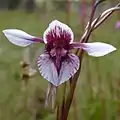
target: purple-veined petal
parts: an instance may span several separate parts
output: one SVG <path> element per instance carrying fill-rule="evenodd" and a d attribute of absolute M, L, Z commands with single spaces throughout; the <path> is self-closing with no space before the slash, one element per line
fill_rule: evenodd
<path fill-rule="evenodd" d="M 61 64 L 61 66 L 59 74 L 58 73 L 58 72 L 56 68 L 54 63 L 50 57 L 49 54 L 43 54 L 39 56 L 38 59 L 37 64 L 39 69 L 42 76 L 51 83 L 56 86 L 58 86 L 66 81 L 76 73 L 79 67 L 79 60 L 77 56 L 73 54 L 68 54 L 68 56 Z"/>
<path fill-rule="evenodd" d="M 49 54 L 43 54 L 38 57 L 37 65 L 40 72 L 43 77 L 51 83 L 56 86 L 59 84 L 58 75 L 56 68 L 53 62 L 50 58 Z"/>
<path fill-rule="evenodd" d="M 59 84 L 61 84 L 65 82 L 71 78 L 77 71 L 79 68 L 79 66 L 80 62 L 78 57 L 74 54 L 68 54 L 68 58 L 63 61 L 61 67 L 59 76 L 60 82 Z"/>
<path fill-rule="evenodd" d="M 49 26 L 45 31 L 43 35 L 43 39 L 45 43 L 51 42 L 53 40 L 58 40 L 56 39 L 60 40 L 59 39 L 61 40 L 65 40 L 69 42 L 70 43 L 72 43 L 74 38 L 73 32 L 72 32 L 71 28 L 67 25 L 57 20 L 53 20 L 49 25 Z"/>
<path fill-rule="evenodd" d="M 109 44 L 100 42 L 95 42 L 91 43 L 74 43 L 70 45 L 74 48 L 79 48 L 84 50 L 91 56 L 98 57 L 106 55 L 116 50 L 116 48 Z"/>
<path fill-rule="evenodd" d="M 42 42 L 44 41 L 40 38 L 35 37 L 31 35 L 30 35 L 27 33 L 21 30 L 15 29 L 5 29 L 7 30 L 3 30 L 4 35 L 5 35 L 10 42 L 16 45 L 20 46 L 25 47 L 35 42 Z"/>

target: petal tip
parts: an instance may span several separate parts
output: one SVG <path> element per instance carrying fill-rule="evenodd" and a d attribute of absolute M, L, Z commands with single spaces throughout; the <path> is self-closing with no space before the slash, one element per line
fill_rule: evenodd
<path fill-rule="evenodd" d="M 2 31 L 5 35 L 10 29 L 4 29 L 6 30 L 2 30 Z"/>
<path fill-rule="evenodd" d="M 61 23 L 59 20 L 55 19 L 54 20 L 53 19 L 49 25 Z"/>
<path fill-rule="evenodd" d="M 58 87 L 60 84 L 51 83 L 56 87 Z"/>
<path fill-rule="evenodd" d="M 25 47 L 33 43 L 32 38 L 34 37 L 25 32 L 21 30 L 15 29 L 6 29 L 1 31 L 3 32 L 3 33 L 8 40 L 15 45 L 23 47 Z"/>
<path fill-rule="evenodd" d="M 116 50 L 117 49 L 113 46 L 109 44 L 100 42 L 95 42 L 91 43 L 83 43 L 84 46 L 81 47 L 86 51 L 87 51 L 87 53 L 91 56 L 95 57 L 99 57 L 104 56 Z"/>
<path fill-rule="evenodd" d="M 7 36 L 8 30 L 6 29 L 1 31 L 3 32 L 2 33 L 7 37 L 6 34 Z"/>
<path fill-rule="evenodd" d="M 113 46 L 113 51 L 116 51 L 118 49 L 114 47 Z"/>
<path fill-rule="evenodd" d="M 55 19 L 53 20 L 51 21 L 53 22 L 61 22 L 59 20 Z"/>
<path fill-rule="evenodd" d="M 7 30 L 2 30 L 2 34 L 3 32 L 5 35 L 6 31 Z"/>
<path fill-rule="evenodd" d="M 115 48 L 115 47 L 111 45 L 111 47 L 109 51 L 108 50 L 108 54 L 112 52 L 117 50 L 117 48 Z"/>

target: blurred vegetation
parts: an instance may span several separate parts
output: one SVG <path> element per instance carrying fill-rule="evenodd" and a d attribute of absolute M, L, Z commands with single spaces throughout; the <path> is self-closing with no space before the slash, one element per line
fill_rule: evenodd
<path fill-rule="evenodd" d="M 1 0 L 0 3 L 0 8 L 3 9 L 8 9 L 13 10 L 17 8 L 22 8 L 23 10 L 23 8 L 27 10 L 29 12 L 33 12 L 35 9 L 36 8 L 38 7 L 41 8 L 41 5 L 42 7 L 45 3 L 46 7 L 46 8 L 43 9 L 51 9 L 51 7 L 54 9 L 61 10 L 62 10 L 62 11 L 66 9 L 66 0 Z M 82 0 L 70 0 L 71 4 L 78 4 L 77 6 L 79 6 L 79 2 L 80 3 L 82 3 Z M 119 0 L 113 0 L 115 1 L 111 0 L 105 0 L 108 2 L 112 4 L 117 3 L 115 2 L 119 2 Z M 87 3 L 85 4 L 91 4 L 91 1 L 93 0 L 87 0 L 83 1 Z"/>
<path fill-rule="evenodd" d="M 76 117 L 76 120 L 119 120 L 120 118 L 119 111 L 120 113 L 120 64 L 119 60 L 120 56 L 120 52 L 119 48 L 120 44 L 120 30 L 114 28 L 115 23 L 117 19 L 115 14 L 111 19 L 107 20 L 104 24 L 93 33 L 89 41 L 99 41 L 109 43 L 113 45 L 118 48 L 118 50 L 104 57 L 99 58 L 95 58 L 91 57 L 86 54 L 83 62 L 81 75 L 77 84 L 75 96 L 68 120 L 74 120 Z M 11 44 L 8 41 L 1 32 L 0 37 L 0 120 L 54 120 L 56 114 L 52 112 L 50 108 L 45 109 L 44 104 L 45 94 L 48 82 L 42 78 L 38 71 L 36 76 L 30 79 L 27 87 L 25 92 L 21 91 L 20 65 L 20 61 L 21 61 L 24 48 L 18 47 Z M 44 31 L 48 25 L 53 19 L 57 19 L 61 21 L 66 23 L 66 16 L 65 12 L 53 12 L 47 15 L 39 14 L 39 12 L 34 13 L 30 14 L 25 13 L 22 11 L 2 11 L 0 14 L 0 31 L 9 28 L 15 28 L 23 30 L 33 35 L 38 36 L 42 36 Z M 75 34 L 75 39 L 79 40 L 81 33 L 82 35 L 82 30 L 79 21 L 78 17 L 78 13 L 74 12 L 71 12 L 70 16 L 70 25 L 73 30 Z M 35 56 L 35 49 L 38 53 L 43 51 L 43 46 L 40 44 L 35 44 L 35 48 L 31 50 L 31 56 Z M 41 48 L 41 51 L 38 49 Z M 33 66 L 35 67 L 35 63 Z"/>
<path fill-rule="evenodd" d="M 8 0 L 8 9 L 12 9 L 12 10 L 17 8 L 20 3 L 20 0 Z"/>
<path fill-rule="evenodd" d="M 93 33 L 90 39 L 90 42 L 95 41 L 99 41 L 109 43 L 113 45 L 118 48 L 118 50 L 104 57 L 98 58 L 92 58 L 86 54 L 83 62 L 81 75 L 77 84 L 75 95 L 72 106 L 69 116 L 68 120 L 120 120 L 120 74 L 119 76 L 120 68 L 120 64 L 119 60 L 120 56 L 119 54 L 120 38 L 120 30 L 114 28 L 117 19 L 119 18 L 114 14 L 111 19 L 109 19 L 99 28 Z M 21 72 L 20 66 L 20 62 L 22 59 L 25 48 L 18 47 L 11 44 L 8 41 L 5 37 L 1 31 L 0 36 L 0 120 L 54 120 L 56 114 L 49 108 L 45 109 L 44 106 L 45 94 L 47 87 L 48 82 L 41 77 L 38 71 L 36 76 L 30 79 L 27 86 L 25 91 L 22 91 L 22 81 L 20 76 Z M 44 31 L 47 27 L 49 22 L 55 19 L 59 20 L 66 23 L 66 17 L 65 8 L 66 10 L 65 0 L 57 3 L 57 0 L 53 1 L 53 7 L 50 1 L 48 2 L 43 1 L 41 5 L 35 4 L 35 0 L 3 0 L 0 5 L 0 8 L 7 8 L 16 11 L 0 11 L 0 31 L 9 28 L 15 28 L 23 30 L 35 36 L 42 36 Z M 70 16 L 70 26 L 73 31 L 75 36 L 75 40 L 79 40 L 82 34 L 82 30 L 80 20 L 77 11 L 71 11 Z M 44 46 L 40 44 L 35 44 L 30 48 L 31 56 L 32 62 L 33 60 L 32 66 L 36 69 L 35 58 L 36 56 L 43 52 Z M 14 9 L 19 8 L 19 5 L 21 8 L 25 7 L 28 12 L 32 12 L 31 14 L 28 14 L 21 9 L 16 10 Z M 39 6 L 39 9 L 33 12 L 36 6 Z M 42 2 L 40 0 L 36 0 L 38 4 Z"/>

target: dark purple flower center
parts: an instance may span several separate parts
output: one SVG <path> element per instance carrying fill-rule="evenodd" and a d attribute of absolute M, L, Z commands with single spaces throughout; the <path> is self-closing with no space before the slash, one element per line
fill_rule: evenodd
<path fill-rule="evenodd" d="M 46 49 L 47 51 L 51 51 L 52 48 L 63 48 L 67 50 L 69 50 L 69 44 L 71 40 L 71 34 L 68 32 L 62 29 L 62 28 L 58 26 L 57 25 L 54 29 L 50 30 L 48 34 L 46 36 L 47 44 L 46 45 Z"/>
<path fill-rule="evenodd" d="M 63 48 L 55 48 L 51 49 L 51 51 L 49 53 L 50 56 L 55 65 L 58 72 L 58 75 L 61 67 L 62 62 L 66 59 L 66 58 L 68 54 L 68 51 Z"/>

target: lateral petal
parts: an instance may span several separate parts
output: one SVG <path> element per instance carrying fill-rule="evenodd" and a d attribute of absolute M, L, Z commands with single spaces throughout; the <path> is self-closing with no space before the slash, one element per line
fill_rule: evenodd
<path fill-rule="evenodd" d="M 98 57 L 106 55 L 116 50 L 116 48 L 109 44 L 100 42 L 95 42 L 91 43 L 75 43 L 71 44 L 71 47 L 74 48 L 79 48 L 84 50 L 91 56 Z"/>
<path fill-rule="evenodd" d="M 43 42 L 41 38 L 33 37 L 35 36 L 30 35 L 27 33 L 21 30 L 15 29 L 7 29 L 2 31 L 9 41 L 14 44 L 22 47 L 25 47 L 35 42 Z"/>

